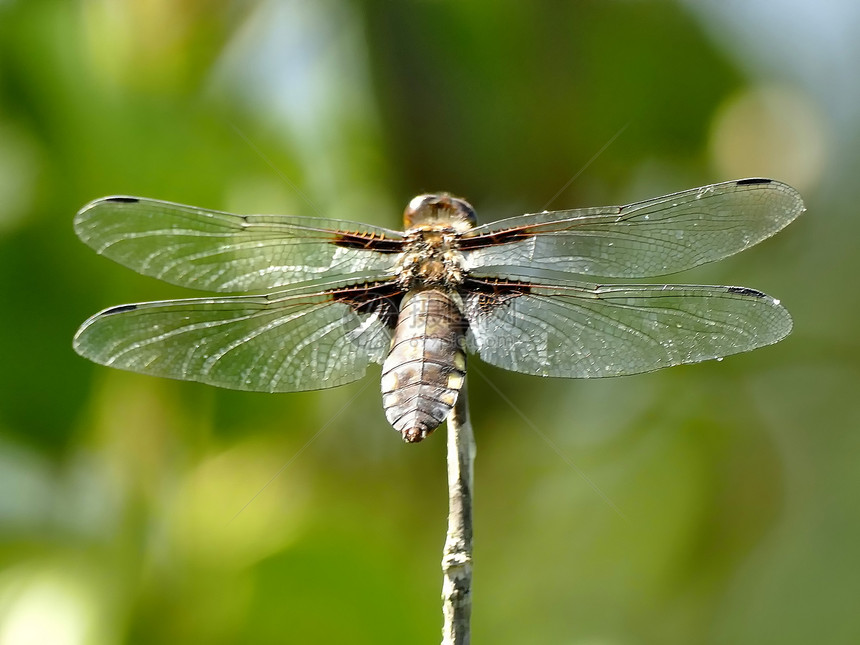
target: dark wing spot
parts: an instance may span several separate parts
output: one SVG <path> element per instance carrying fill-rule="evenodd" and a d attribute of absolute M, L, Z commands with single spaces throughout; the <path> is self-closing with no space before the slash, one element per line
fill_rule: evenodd
<path fill-rule="evenodd" d="M 487 315 L 497 308 L 509 305 L 516 298 L 531 293 L 531 288 L 527 283 L 512 281 L 491 281 L 471 279 L 464 284 L 463 293 L 464 299 L 468 299 L 470 305 L 467 317 L 471 315 Z"/>
<path fill-rule="evenodd" d="M 763 298 L 768 296 L 763 293 L 754 289 L 743 287 L 728 287 L 727 290 L 728 293 L 733 293 L 750 296 Z"/>
<path fill-rule="evenodd" d="M 355 233 L 343 232 L 337 234 L 332 241 L 334 245 L 346 248 L 361 249 L 375 251 L 382 253 L 400 253 L 403 249 L 403 240 L 386 238 L 366 233 Z"/>
<path fill-rule="evenodd" d="M 122 313 L 138 309 L 138 305 L 134 304 L 128 304 L 124 305 L 121 305 L 108 309 L 103 312 L 103 315 L 110 315 Z"/>
<path fill-rule="evenodd" d="M 386 282 L 384 283 L 372 283 L 335 289 L 329 292 L 332 301 L 349 305 L 358 314 L 377 314 L 388 328 L 395 329 L 401 301 L 405 291 L 395 282 Z"/>
<path fill-rule="evenodd" d="M 771 184 L 773 180 L 765 178 L 749 178 L 747 179 L 739 180 L 735 183 L 739 186 L 744 185 Z"/>
<path fill-rule="evenodd" d="M 478 236 L 460 238 L 458 246 L 461 250 L 467 250 L 509 243 L 527 239 L 534 236 L 534 233 L 530 231 L 528 227 L 518 227 Z"/>
<path fill-rule="evenodd" d="M 117 203 L 138 203 L 140 200 L 137 198 L 133 197 L 119 196 L 114 197 L 109 197 L 104 199 L 103 201 Z"/>

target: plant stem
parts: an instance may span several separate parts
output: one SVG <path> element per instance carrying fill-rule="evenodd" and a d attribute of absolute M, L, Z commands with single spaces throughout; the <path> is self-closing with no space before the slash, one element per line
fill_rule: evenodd
<path fill-rule="evenodd" d="M 442 558 L 443 584 L 442 594 L 444 623 L 442 645 L 469 645 L 470 639 L 473 529 L 472 511 L 473 507 L 473 465 L 475 453 L 475 444 L 471 424 L 469 420 L 467 390 L 464 382 L 455 406 L 447 418 L 447 461 L 449 501 L 448 529 Z"/>

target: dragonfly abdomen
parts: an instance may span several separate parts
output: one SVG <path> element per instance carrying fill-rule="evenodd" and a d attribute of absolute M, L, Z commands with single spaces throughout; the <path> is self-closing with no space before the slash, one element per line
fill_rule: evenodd
<path fill-rule="evenodd" d="M 462 342 L 465 326 L 460 309 L 449 294 L 440 290 L 430 289 L 410 292 L 403 299 L 390 351 L 382 367 L 382 384 L 383 404 L 388 421 L 409 442 L 419 442 L 443 422 L 454 405 L 465 376 L 466 358 Z"/>

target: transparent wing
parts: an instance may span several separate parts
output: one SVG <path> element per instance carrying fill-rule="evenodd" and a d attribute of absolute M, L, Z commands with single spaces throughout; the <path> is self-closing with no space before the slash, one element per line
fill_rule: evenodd
<path fill-rule="evenodd" d="M 545 269 L 614 278 L 634 278 L 670 274 L 735 254 L 771 236 L 795 219 L 805 209 L 800 195 L 788 185 L 768 179 L 745 179 L 706 186 L 624 206 L 603 207 L 523 215 L 474 228 L 460 240 L 467 264 L 474 276 L 493 277 L 517 276 L 517 269 Z"/>
<path fill-rule="evenodd" d="M 233 389 L 270 392 L 290 392 L 332 387 L 350 382 L 363 376 L 370 362 L 382 362 L 389 348 L 390 338 L 389 324 L 396 315 L 396 304 L 390 301 L 388 287 L 381 286 L 376 289 L 350 288 L 314 292 L 309 289 L 297 289 L 264 296 L 242 296 L 165 301 L 119 306 L 98 313 L 83 324 L 75 336 L 74 347 L 79 354 L 100 364 L 150 375 L 200 382 Z"/>
<path fill-rule="evenodd" d="M 182 286 L 217 292 L 265 290 L 316 279 L 337 279 L 360 273 L 380 279 L 391 276 L 402 238 L 396 231 L 360 224 L 306 217 L 259 215 L 242 216 L 161 201 L 132 197 L 108 197 L 90 203 L 77 214 L 74 224 L 79 237 L 98 252 L 138 272 Z"/>
<path fill-rule="evenodd" d="M 558 377 L 587 378 L 635 374 L 680 364 L 693 363 L 746 351 L 777 342 L 790 332 L 792 324 L 789 314 L 777 301 L 757 291 L 741 287 L 674 285 L 624 285 L 602 286 L 566 284 L 527 285 L 519 283 L 488 282 L 476 284 L 477 290 L 466 299 L 465 311 L 469 324 L 466 347 L 490 364 L 528 374 Z"/>

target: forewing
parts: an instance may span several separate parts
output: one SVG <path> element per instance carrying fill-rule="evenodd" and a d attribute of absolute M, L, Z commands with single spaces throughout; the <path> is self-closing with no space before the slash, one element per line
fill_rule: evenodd
<path fill-rule="evenodd" d="M 755 290 L 739 287 L 676 285 L 621 285 L 605 286 L 562 284 L 527 285 L 522 283 L 477 282 L 470 286 L 473 290 L 464 303 L 468 321 L 467 348 L 489 363 L 513 371 L 542 376 L 585 378 L 626 375 L 727 356 L 777 342 L 790 332 L 792 324 L 789 314 L 777 301 Z"/>
<path fill-rule="evenodd" d="M 614 278 L 637 278 L 673 273 L 735 254 L 771 236 L 795 219 L 805 209 L 800 195 L 788 185 L 768 179 L 745 179 L 706 186 L 624 206 L 606 207 L 539 213 L 512 218 L 474 228 L 462 238 L 460 244 L 467 266 L 475 276 L 516 276 L 519 270 L 543 269 Z"/>
<path fill-rule="evenodd" d="M 393 266 L 402 243 L 400 233 L 367 225 L 315 218 L 266 215 L 243 216 L 155 200 L 132 197 L 108 197 L 93 202 L 82 209 L 75 218 L 75 231 L 82 240 L 98 252 L 138 272 L 182 286 L 217 292 L 266 290 L 318 279 L 339 279 L 358 274 L 381 279 L 393 275 Z"/>
<path fill-rule="evenodd" d="M 384 284 L 374 286 L 324 290 L 296 289 L 266 296 L 242 296 L 165 301 L 119 306 L 98 313 L 83 324 L 75 336 L 74 347 L 79 354 L 100 364 L 150 375 L 200 382 L 232 389 L 269 392 L 291 392 L 332 387 L 350 382 L 363 376 L 370 362 L 382 362 L 389 348 L 390 331 L 397 314 L 397 288 Z"/>

